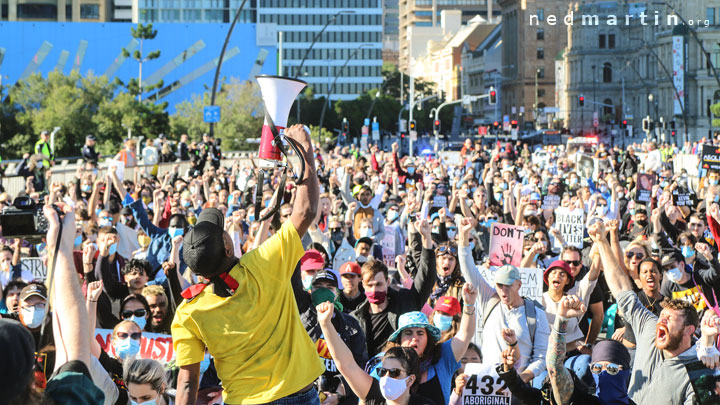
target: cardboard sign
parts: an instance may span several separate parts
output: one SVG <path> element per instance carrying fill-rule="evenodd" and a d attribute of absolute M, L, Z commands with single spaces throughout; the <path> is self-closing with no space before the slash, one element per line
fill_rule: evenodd
<path fill-rule="evenodd" d="M 47 268 L 42 258 L 38 257 L 22 257 L 20 260 L 21 267 L 23 271 L 29 271 L 33 276 L 35 281 L 40 281 L 44 282 L 47 277 Z"/>
<path fill-rule="evenodd" d="M 539 302 L 542 302 L 543 286 L 543 273 L 542 269 L 536 268 L 517 268 L 520 272 L 522 284 L 519 293 L 521 296 L 533 299 Z M 494 277 L 498 267 L 492 267 L 488 268 L 484 266 L 479 266 L 478 268 L 482 277 L 492 286 L 495 286 Z"/>
<path fill-rule="evenodd" d="M 468 363 L 465 368 L 465 373 L 469 376 L 463 392 L 462 404 L 480 404 L 511 405 L 511 393 L 503 379 L 497 374 L 495 365 L 478 363 Z"/>
<path fill-rule="evenodd" d="M 389 269 L 397 267 L 395 266 L 396 251 L 395 228 L 391 226 L 385 226 L 384 236 L 381 242 L 383 258 L 384 263 Z"/>
<path fill-rule="evenodd" d="M 524 227 L 498 223 L 494 223 L 491 228 L 490 247 L 490 266 L 501 266 L 506 264 L 510 264 L 516 267 L 520 266 L 522 259 L 524 239 Z"/>
<path fill-rule="evenodd" d="M 598 171 L 598 161 L 593 156 L 581 154 L 577 153 L 576 156 L 577 161 L 576 163 L 577 173 L 580 178 L 585 180 L 590 179 L 595 179 Z"/>
<path fill-rule="evenodd" d="M 636 201 L 649 203 L 651 200 L 652 189 L 655 184 L 657 180 L 657 176 L 655 174 L 637 173 L 637 180 L 638 178 L 637 184 Z"/>
<path fill-rule="evenodd" d="M 146 332 L 142 332 L 140 351 L 138 355 L 141 358 L 148 358 L 153 359 L 165 364 L 175 359 L 175 355 L 172 342 L 172 337 L 168 335 Z M 95 338 L 98 342 L 104 351 L 113 357 L 117 357 L 112 341 L 112 330 L 108 329 L 95 329 Z"/>
<path fill-rule="evenodd" d="M 122 161 L 111 159 L 106 159 L 107 166 L 108 168 L 108 172 L 110 171 L 110 167 L 116 167 L 116 174 L 121 184 L 124 179 L 125 169 L 125 163 Z"/>
<path fill-rule="evenodd" d="M 716 147 L 712 145 L 702 145 L 701 168 L 706 170 L 716 170 L 720 171 L 720 147 Z"/>
<path fill-rule="evenodd" d="M 577 209 L 571 210 L 565 207 L 560 207 L 555 210 L 555 222 L 553 226 L 554 228 L 559 230 L 567 244 L 582 249 L 583 247 L 584 225 L 584 213 L 583 209 Z M 556 238 L 553 249 L 562 249 L 562 246 Z"/>

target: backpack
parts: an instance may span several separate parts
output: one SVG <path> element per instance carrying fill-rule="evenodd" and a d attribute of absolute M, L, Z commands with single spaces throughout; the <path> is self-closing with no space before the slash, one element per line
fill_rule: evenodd
<path fill-rule="evenodd" d="M 531 356 L 533 355 L 534 349 L 534 340 L 537 327 L 537 314 L 536 307 L 544 309 L 542 305 L 534 300 L 526 297 L 521 297 L 523 298 L 527 322 L 530 335 L 532 349 Z M 499 297 L 495 294 L 489 300 L 486 311 L 483 314 L 482 327 L 479 333 L 483 332 L 487 321 L 490 315 L 500 302 Z"/>

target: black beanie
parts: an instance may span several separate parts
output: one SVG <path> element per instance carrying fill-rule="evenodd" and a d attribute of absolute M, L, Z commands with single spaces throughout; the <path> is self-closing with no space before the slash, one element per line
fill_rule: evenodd
<path fill-rule="evenodd" d="M 593 347 L 592 354 L 592 363 L 595 363 L 599 361 L 608 361 L 622 366 L 626 370 L 630 370 L 630 360 L 631 358 L 627 348 L 620 342 L 613 340 L 604 340 L 599 342 Z"/>

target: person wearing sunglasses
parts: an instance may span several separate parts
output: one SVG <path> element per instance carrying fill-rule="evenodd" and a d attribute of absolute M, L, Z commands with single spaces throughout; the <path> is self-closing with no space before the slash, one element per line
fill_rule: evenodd
<path fill-rule="evenodd" d="M 460 300 L 462 292 L 462 288 L 465 282 L 460 271 L 457 258 L 458 252 L 457 246 L 452 242 L 447 242 L 439 245 L 435 250 L 435 258 L 437 278 L 435 285 L 429 299 L 428 304 L 431 308 L 434 307 L 437 299 L 443 296 L 450 296 Z"/>
<path fill-rule="evenodd" d="M 316 307 L 319 324 L 326 339 L 327 347 L 338 369 L 352 390 L 365 405 L 382 405 L 386 404 L 401 405 L 434 405 L 438 403 L 417 394 L 420 384 L 420 360 L 415 350 L 408 347 L 397 347 L 389 349 L 382 357 L 381 365 L 377 370 L 379 380 L 374 378 L 363 370 L 355 361 L 353 354 L 341 338 L 332 321 L 334 312 L 334 305 L 329 302 L 324 302 Z"/>
<path fill-rule="evenodd" d="M 139 326 L 141 330 L 150 331 L 150 327 L 147 322 L 150 317 L 150 308 L 148 302 L 142 294 L 131 294 L 126 297 L 123 300 L 120 307 L 120 320 L 130 320 Z"/>
<path fill-rule="evenodd" d="M 651 256 L 650 245 L 644 241 L 634 241 L 627 245 L 624 251 L 624 257 L 621 258 L 620 263 L 622 267 L 636 284 L 639 287 L 639 277 L 638 275 L 639 265 L 642 260 Z"/>

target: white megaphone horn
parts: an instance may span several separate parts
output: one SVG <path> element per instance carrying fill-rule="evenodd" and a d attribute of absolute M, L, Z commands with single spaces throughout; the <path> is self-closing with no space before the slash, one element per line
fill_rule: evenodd
<path fill-rule="evenodd" d="M 286 127 L 289 114 L 293 103 L 301 91 L 306 87 L 307 83 L 301 80 L 280 76 L 261 75 L 255 77 L 260 87 L 262 97 L 265 107 L 265 118 L 260 140 L 259 159 L 282 161 L 282 154 L 276 143 L 275 138 L 276 134 L 281 134 Z"/>

